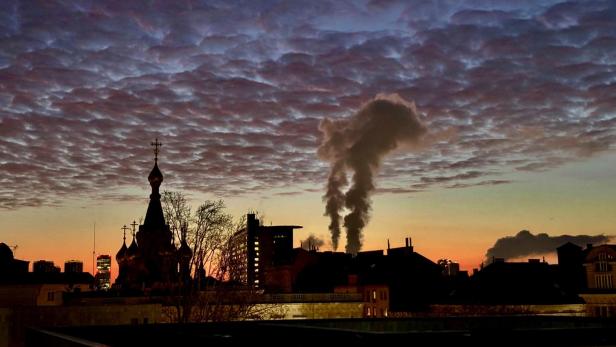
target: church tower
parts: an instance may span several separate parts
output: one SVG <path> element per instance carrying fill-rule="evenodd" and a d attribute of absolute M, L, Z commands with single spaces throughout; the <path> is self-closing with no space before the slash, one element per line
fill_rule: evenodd
<path fill-rule="evenodd" d="M 177 279 L 177 265 L 176 250 L 173 240 L 173 235 L 165 221 L 161 203 L 159 189 L 163 181 L 163 176 L 158 166 L 158 155 L 162 144 L 157 140 L 151 144 L 154 146 L 155 161 L 154 166 L 149 175 L 148 180 L 152 189 L 145 219 L 142 225 L 139 225 L 139 230 L 136 236 L 140 254 L 145 270 L 145 287 L 150 288 L 166 288 Z"/>

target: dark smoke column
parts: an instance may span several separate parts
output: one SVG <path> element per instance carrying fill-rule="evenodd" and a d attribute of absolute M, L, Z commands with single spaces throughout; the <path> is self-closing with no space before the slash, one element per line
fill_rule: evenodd
<path fill-rule="evenodd" d="M 392 95 L 379 95 L 363 106 L 361 110 L 349 119 L 336 121 L 324 119 L 319 126 L 325 137 L 318 151 L 319 157 L 331 163 L 326 193 L 323 198 L 326 203 L 325 215 L 329 216 L 331 221 L 329 226 L 332 236 L 332 247 L 337 250 L 340 232 L 340 214 L 345 206 L 349 212 L 344 218 L 344 226 L 347 232 L 346 252 L 355 254 L 360 251 L 362 244 L 362 231 L 369 219 L 369 213 L 371 206 L 370 195 L 375 188 L 373 179 L 379 168 L 383 157 L 403 143 L 416 143 L 427 130 L 418 119 L 414 104 L 407 102 L 396 94 Z M 343 189 L 347 184 L 346 170 L 352 170 L 352 185 L 344 194 Z"/>

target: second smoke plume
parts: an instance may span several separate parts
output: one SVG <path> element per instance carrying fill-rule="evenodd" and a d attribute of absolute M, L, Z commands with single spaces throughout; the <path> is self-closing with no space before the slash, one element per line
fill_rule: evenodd
<path fill-rule="evenodd" d="M 330 228 L 333 249 L 337 250 L 340 233 L 340 218 L 344 208 L 349 211 L 343 219 L 347 237 L 346 252 L 355 254 L 360 251 L 362 244 L 362 230 L 368 221 L 371 205 L 370 196 L 375 188 L 374 177 L 380 167 L 383 157 L 403 143 L 416 143 L 426 130 L 419 120 L 414 104 L 406 101 L 396 94 L 391 95 L 379 95 L 363 106 L 361 110 L 349 119 L 339 120 L 324 119 L 318 127 L 325 136 L 318 150 L 319 156 L 331 164 L 326 193 L 323 197 L 326 203 L 326 215 L 330 217 Z M 351 187 L 344 194 L 343 189 L 348 183 L 347 173 L 350 169 L 352 173 Z"/>

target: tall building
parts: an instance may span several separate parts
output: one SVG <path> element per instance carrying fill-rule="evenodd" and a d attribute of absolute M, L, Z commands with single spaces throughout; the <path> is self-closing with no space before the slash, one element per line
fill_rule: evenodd
<path fill-rule="evenodd" d="M 64 264 L 64 272 L 67 273 L 82 273 L 83 271 L 83 262 L 82 262 L 78 260 L 67 260 Z"/>
<path fill-rule="evenodd" d="M 53 261 L 40 260 L 33 262 L 33 272 L 37 273 L 50 272 L 60 272 L 60 268 L 55 266 Z"/>
<path fill-rule="evenodd" d="M 586 277 L 584 267 L 583 265 L 586 252 L 579 246 L 570 242 L 568 242 L 557 248 L 558 261 L 560 281 L 564 289 L 573 293 L 580 293 L 586 286 Z"/>
<path fill-rule="evenodd" d="M 254 214 L 248 214 L 245 228 L 239 231 L 234 234 L 231 241 L 232 247 L 233 266 L 234 270 L 231 275 L 232 280 L 258 288 L 264 284 L 269 271 L 276 267 L 291 264 L 293 260 L 293 230 L 303 227 L 294 225 L 280 226 L 262 226 Z"/>
<path fill-rule="evenodd" d="M 96 285 L 99 290 L 107 290 L 110 288 L 111 270 L 111 256 L 107 255 L 99 255 L 97 258 L 97 272 L 95 277 L 96 281 Z"/>
<path fill-rule="evenodd" d="M 136 229 L 137 223 L 133 222 L 133 230 L 132 241 L 129 247 L 126 247 L 126 236 L 124 242 L 116 256 L 119 266 L 119 275 L 115 283 L 122 289 L 142 290 L 146 288 L 165 289 L 177 284 L 180 277 L 185 280 L 190 277 L 189 273 L 178 274 L 178 264 L 180 264 L 180 271 L 187 272 L 192 253 L 185 240 L 181 240 L 179 251 L 174 244 L 173 235 L 164 217 L 159 190 L 163 180 L 163 176 L 158 166 L 158 160 L 159 148 L 162 144 L 157 140 L 152 144 L 154 148 L 155 160 L 154 166 L 147 177 L 152 190 L 144 222 Z"/>

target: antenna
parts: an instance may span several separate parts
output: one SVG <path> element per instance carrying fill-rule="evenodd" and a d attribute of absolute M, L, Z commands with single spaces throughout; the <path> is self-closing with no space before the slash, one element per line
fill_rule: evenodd
<path fill-rule="evenodd" d="M 95 258 L 96 240 L 96 224 L 94 221 L 93 238 L 93 243 L 92 262 L 92 275 L 95 275 L 95 270 L 94 272 L 95 266 Z"/>

